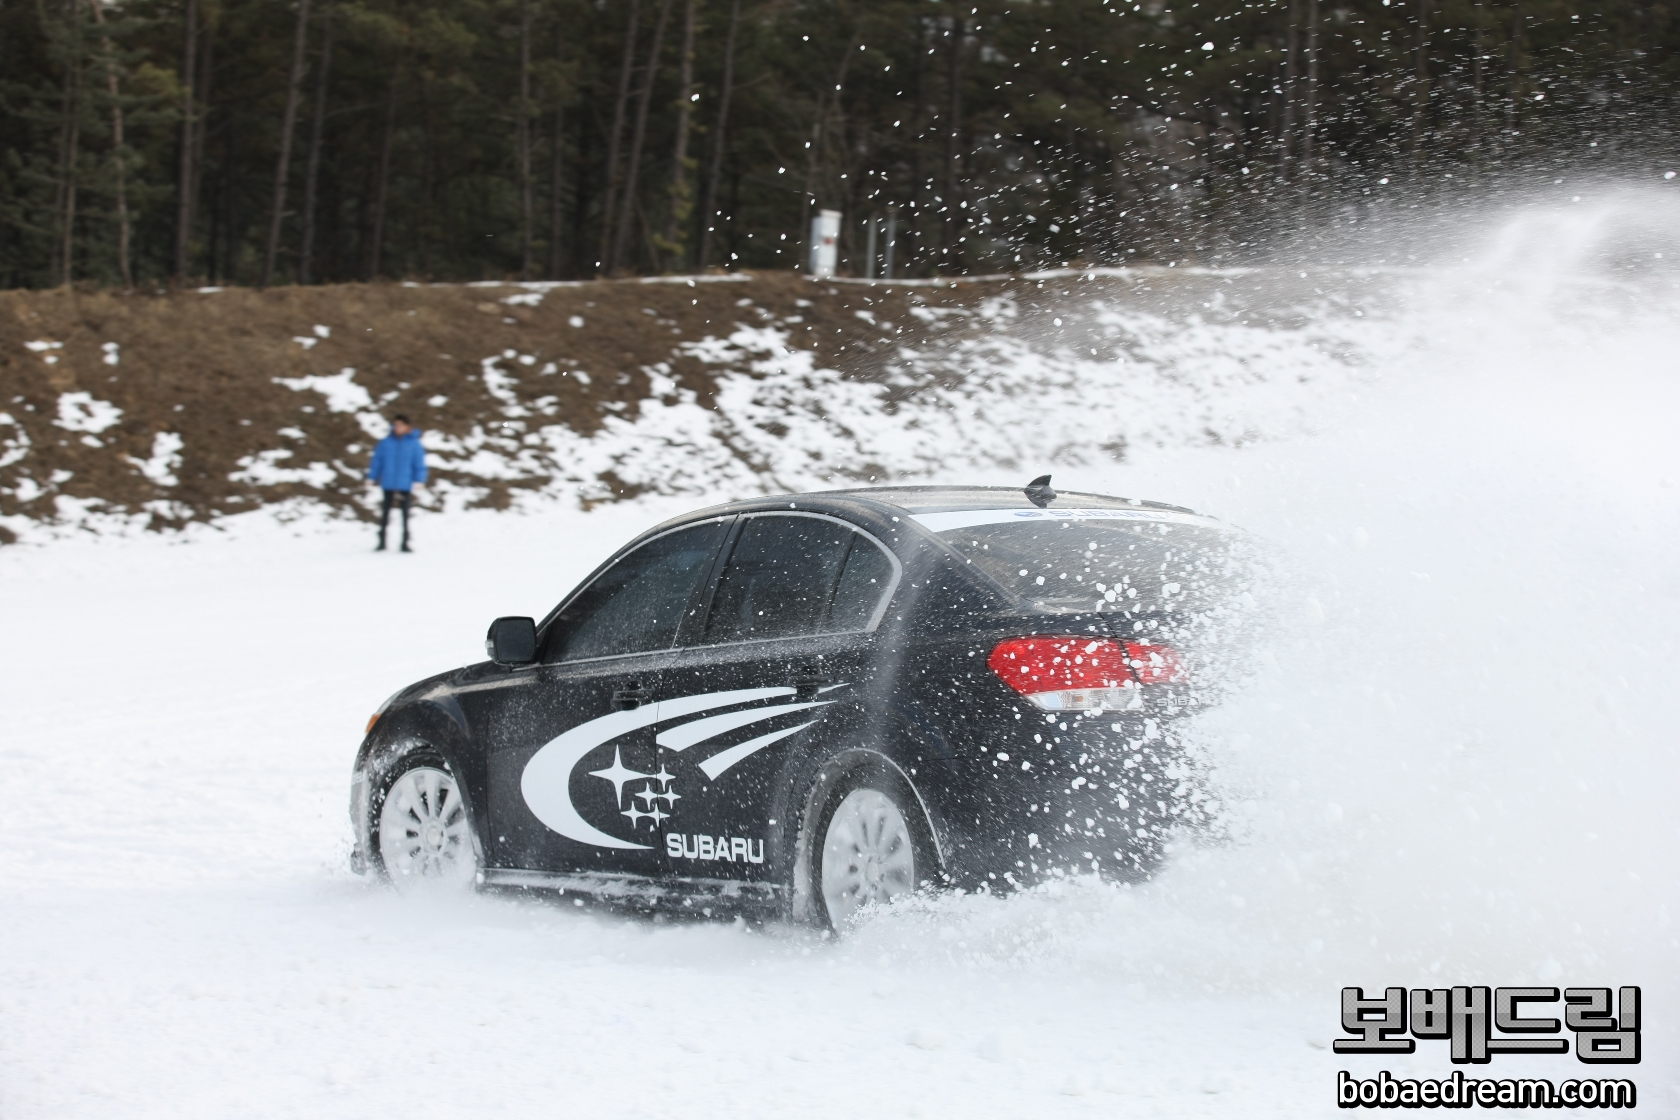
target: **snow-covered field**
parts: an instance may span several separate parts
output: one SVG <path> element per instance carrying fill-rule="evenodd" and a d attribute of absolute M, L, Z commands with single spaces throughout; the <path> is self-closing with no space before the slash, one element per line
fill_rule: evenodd
<path fill-rule="evenodd" d="M 415 555 L 373 554 L 366 529 L 308 518 L 283 526 L 259 514 L 186 539 L 90 539 L 0 550 L 0 852 L 0 1117 L 450 1116 L 1303 1116 L 1331 1111 L 1336 1071 L 1448 1076 L 1444 1042 L 1391 1061 L 1333 1055 L 1341 986 L 1643 986 L 1645 1062 L 1628 1070 L 1501 1056 L 1471 1076 L 1632 1076 L 1651 1115 L 1680 1114 L 1680 845 L 1672 805 L 1680 779 L 1680 441 L 1680 299 L 1674 255 L 1615 234 L 1648 203 L 1576 207 L 1476 223 L 1497 233 L 1468 261 L 1387 279 L 1383 311 L 1335 327 L 1359 376 L 1302 387 L 1298 428 L 1243 447 L 1133 447 L 1126 465 L 1058 467 L 1056 485 L 1177 500 L 1240 523 L 1279 546 L 1291 575 L 1274 604 L 1281 622 L 1241 694 L 1200 728 L 1231 807 L 1234 843 L 1182 847 L 1157 881 L 1132 890 L 1079 881 L 1009 899 L 935 897 L 882 912 L 839 943 L 791 929 L 664 923 L 506 897 L 404 900 L 347 872 L 350 757 L 372 706 L 409 679 L 478 657 L 485 623 L 496 614 L 541 613 L 609 550 L 693 499 L 424 516 Z M 1243 347 L 1323 367 L 1317 323 L 1188 326 L 1176 358 L 1189 385 L 1230 351 L 1217 332 L 1245 332 Z M 1091 367 L 1089 392 L 1124 392 L 1123 373 Z M 1019 484 L 1023 478 L 952 467 L 949 480 Z"/>

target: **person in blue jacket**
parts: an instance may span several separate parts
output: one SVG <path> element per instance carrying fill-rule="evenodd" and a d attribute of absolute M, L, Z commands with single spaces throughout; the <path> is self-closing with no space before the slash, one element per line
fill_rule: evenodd
<path fill-rule="evenodd" d="M 412 427 L 407 416 L 397 415 L 392 419 L 391 433 L 376 445 L 366 476 L 382 488 L 382 502 L 377 551 L 385 550 L 388 524 L 393 505 L 399 505 L 402 516 L 402 534 L 401 551 L 410 552 L 409 514 L 413 486 L 426 482 L 427 470 L 419 431 Z"/>

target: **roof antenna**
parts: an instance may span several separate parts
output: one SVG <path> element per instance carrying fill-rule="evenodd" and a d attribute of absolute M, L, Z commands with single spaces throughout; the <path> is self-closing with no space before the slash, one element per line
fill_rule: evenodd
<path fill-rule="evenodd" d="M 1058 497 L 1057 493 L 1051 486 L 1051 475 L 1047 474 L 1032 480 L 1024 490 L 1025 496 L 1036 506 L 1040 508 L 1046 507 Z"/>

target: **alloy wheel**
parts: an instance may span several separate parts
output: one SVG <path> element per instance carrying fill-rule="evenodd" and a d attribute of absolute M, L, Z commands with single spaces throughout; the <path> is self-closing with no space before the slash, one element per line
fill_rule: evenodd
<path fill-rule="evenodd" d="M 379 850 L 387 875 L 402 890 L 424 883 L 446 885 L 471 883 L 477 869 L 464 806 L 455 778 L 446 771 L 422 765 L 404 773 L 392 784 L 379 811 Z"/>
<path fill-rule="evenodd" d="M 821 871 L 821 890 L 832 924 L 839 929 L 868 903 L 883 903 L 916 889 L 914 842 L 907 820 L 891 798 L 876 789 L 859 789 L 849 793 L 834 809 L 824 836 Z"/>

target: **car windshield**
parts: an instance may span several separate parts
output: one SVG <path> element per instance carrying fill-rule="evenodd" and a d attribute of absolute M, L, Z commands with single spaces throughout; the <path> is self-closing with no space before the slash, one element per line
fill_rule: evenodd
<path fill-rule="evenodd" d="M 1213 608 L 1230 592 L 1242 561 L 1242 536 L 1208 519 L 1175 511 L 1100 510 L 964 511 L 923 515 L 917 519 L 1005 588 L 1039 609 L 1062 613 L 1101 611 L 1146 613 L 1199 612 Z"/>

